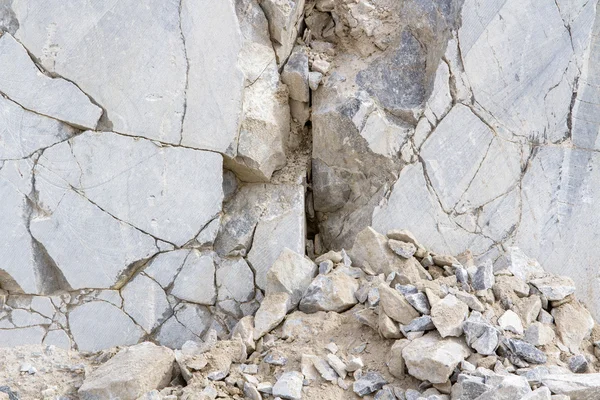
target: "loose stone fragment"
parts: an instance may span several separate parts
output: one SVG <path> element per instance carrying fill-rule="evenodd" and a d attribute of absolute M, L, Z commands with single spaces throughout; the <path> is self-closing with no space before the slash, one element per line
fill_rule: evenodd
<path fill-rule="evenodd" d="M 501 328 L 505 330 L 510 331 L 519 335 L 523 334 L 524 330 L 522 325 L 521 320 L 517 314 L 511 310 L 507 310 L 498 320 L 498 323 Z"/>
<path fill-rule="evenodd" d="M 600 373 L 594 373 L 592 374 L 551 374 L 542 378 L 542 384 L 550 389 L 553 394 L 559 394 L 569 396 L 571 400 L 590 400 L 595 399 L 600 391 Z"/>
<path fill-rule="evenodd" d="M 378 331 L 383 338 L 390 339 L 398 339 L 402 337 L 398 324 L 386 315 L 386 313 L 380 308 L 378 319 Z"/>
<path fill-rule="evenodd" d="M 257 311 L 254 320 L 254 341 L 259 339 L 282 322 L 289 308 L 290 300 L 290 295 L 287 293 L 274 293 L 266 296 Z"/>
<path fill-rule="evenodd" d="M 473 400 L 477 399 L 491 388 L 484 383 L 484 378 L 465 374 L 460 374 L 455 385 L 453 385 L 451 393 L 452 395 L 452 399 L 469 400 Z"/>
<path fill-rule="evenodd" d="M 284 372 L 281 376 L 273 386 L 272 391 L 273 396 L 283 398 L 281 399 L 296 400 L 300 400 L 302 396 L 302 382 L 303 378 L 301 373 L 296 371 L 292 371 L 290 372 Z"/>
<path fill-rule="evenodd" d="M 442 337 L 453 336 L 461 336 L 463 332 L 463 323 L 469 313 L 469 309 L 467 305 L 459 300 L 453 295 L 447 295 L 446 297 L 432 306 L 431 313 L 432 321 Z"/>
<path fill-rule="evenodd" d="M 303 295 L 315 276 L 317 271 L 317 266 L 309 259 L 287 248 L 285 248 L 280 254 L 267 273 L 267 284 L 265 294 L 269 295 L 270 293 L 285 292 L 290 295 L 290 306 L 295 307 L 300 301 Z"/>
<path fill-rule="evenodd" d="M 358 396 L 362 397 L 368 394 L 375 392 L 383 387 L 387 382 L 381 374 L 377 372 L 369 372 L 362 375 L 358 380 L 354 382 L 353 386 L 353 390 Z"/>
<path fill-rule="evenodd" d="M 320 357 L 316 356 L 312 356 L 312 362 L 314 366 L 321 376 L 324 379 L 330 382 L 334 383 L 338 380 L 338 376 L 334 369 L 331 367 L 329 363 Z"/>
<path fill-rule="evenodd" d="M 490 355 L 495 354 L 495 351 L 499 344 L 499 332 L 488 322 L 484 319 L 480 313 L 474 311 L 464 323 L 463 327 L 465 335 L 466 341 L 468 345 L 480 354 L 485 355 Z"/>
<path fill-rule="evenodd" d="M 588 368 L 588 362 L 584 355 L 579 354 L 581 355 L 576 355 L 571 357 L 568 362 L 569 368 L 572 372 L 577 373 L 583 373 L 587 372 Z"/>
<path fill-rule="evenodd" d="M 494 284 L 495 280 L 493 270 L 493 266 L 491 260 L 487 260 L 487 261 L 478 267 L 477 270 L 472 279 L 472 286 L 474 290 L 486 290 L 492 288 Z"/>
<path fill-rule="evenodd" d="M 569 295 L 575 292 L 575 285 L 572 279 L 567 277 L 552 275 L 550 275 L 545 277 L 531 280 L 530 283 L 538 289 L 543 294 L 544 294 L 549 301 L 558 301 L 563 299 Z"/>
<path fill-rule="evenodd" d="M 392 389 L 388 387 L 384 387 L 384 388 L 378 391 L 374 397 L 375 400 L 397 400 L 397 399 L 394 393 L 393 389 Z"/>
<path fill-rule="evenodd" d="M 416 318 L 407 325 L 401 325 L 401 330 L 404 332 L 411 332 L 426 331 L 435 329 L 435 325 L 434 325 L 430 316 L 426 315 Z"/>
<path fill-rule="evenodd" d="M 348 309 L 357 303 L 355 293 L 358 289 L 359 285 L 356 280 L 342 271 L 337 270 L 327 275 L 318 275 L 311 283 L 308 287 L 300 303 L 299 308 L 302 312 L 311 313 L 322 311 L 329 311 L 342 312 Z"/>
<path fill-rule="evenodd" d="M 327 361 L 337 374 L 337 375 L 343 379 L 345 379 L 347 374 L 347 371 L 346 366 L 344 363 L 340 358 L 333 354 L 328 354 L 327 357 Z"/>
<path fill-rule="evenodd" d="M 404 378 L 406 368 L 404 360 L 402 354 L 403 349 L 411 342 L 406 339 L 396 340 L 392 346 L 387 356 L 387 364 L 390 374 L 399 379 Z"/>
<path fill-rule="evenodd" d="M 415 245 L 411 243 L 404 242 L 397 240 L 390 239 L 388 242 L 389 247 L 398 255 L 406 259 L 407 259 L 413 256 L 417 250 Z"/>
<path fill-rule="evenodd" d="M 406 294 L 405 297 L 409 304 L 413 306 L 416 310 L 422 314 L 426 314 L 426 315 L 430 314 L 431 308 L 428 300 L 426 295 L 421 292 L 411 294 Z"/>
<path fill-rule="evenodd" d="M 521 340 L 515 339 L 505 339 L 502 343 L 506 346 L 509 351 L 527 362 L 531 363 L 540 364 L 545 363 L 547 359 L 546 355 L 541 351 L 532 345 L 528 343 Z"/>
<path fill-rule="evenodd" d="M 594 325 L 594 321 L 589 312 L 579 302 L 575 301 L 564 304 L 557 308 L 553 308 L 551 313 L 555 321 L 557 334 L 564 345 L 566 345 L 574 353 L 578 353 L 582 341 L 589 336 Z"/>
<path fill-rule="evenodd" d="M 349 372 L 353 372 L 360 369 L 364 366 L 362 359 L 359 357 L 353 357 L 347 362 L 346 366 L 346 370 Z"/>
<path fill-rule="evenodd" d="M 124 349 L 104 364 L 96 369 L 87 377 L 78 391 L 79 396 L 85 400 L 94 400 L 100 398 L 112 398 L 135 399 L 154 389 L 163 389 L 171 380 L 175 357 L 173 352 L 165 347 L 161 347 L 149 342 L 145 342 L 140 344 Z"/>
<path fill-rule="evenodd" d="M 484 312 L 485 308 L 481 302 L 477 298 L 477 297 L 469 293 L 462 291 L 456 291 L 454 294 L 457 298 L 468 306 L 472 310 L 480 312 Z"/>
<path fill-rule="evenodd" d="M 419 314 L 398 291 L 391 288 L 386 284 L 381 284 L 379 287 L 379 291 L 381 299 L 381 305 L 384 311 L 389 317 L 402 324 L 407 324 L 419 316 Z"/>
<path fill-rule="evenodd" d="M 545 272 L 544 271 L 536 260 L 528 257 L 517 247 L 509 247 L 509 250 L 507 258 L 508 264 L 508 269 L 514 276 L 519 278 L 522 282 L 529 282 L 530 277 L 534 277 Z"/>
<path fill-rule="evenodd" d="M 486 380 L 486 384 L 491 384 L 495 386 L 481 395 L 481 399 L 492 400 L 517 399 L 521 399 L 532 391 L 526 379 L 522 377 L 513 375 L 499 376 L 499 375 Z"/>
<path fill-rule="evenodd" d="M 448 338 L 444 339 L 436 332 L 432 332 L 414 340 L 403 349 L 402 354 L 410 375 L 422 380 L 426 380 L 432 383 L 443 383 L 447 381 L 457 365 L 471 354 L 468 348 L 464 342 L 455 338 Z"/>
<path fill-rule="evenodd" d="M 525 331 L 524 336 L 524 340 L 529 343 L 535 346 L 541 346 L 549 344 L 554 340 L 555 336 L 554 330 L 549 326 L 545 324 L 538 322 L 533 322 Z"/>
<path fill-rule="evenodd" d="M 551 394 L 550 390 L 546 387 L 541 387 L 522 397 L 522 400 L 553 400 Z"/>

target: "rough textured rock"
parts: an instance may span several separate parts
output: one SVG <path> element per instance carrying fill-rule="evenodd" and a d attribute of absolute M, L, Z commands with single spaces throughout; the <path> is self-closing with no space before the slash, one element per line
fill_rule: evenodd
<path fill-rule="evenodd" d="M 95 301 L 80 305 L 69 313 L 69 326 L 74 339 L 77 346 L 80 351 L 96 351 L 108 348 L 117 345 L 131 345 L 137 343 L 143 335 L 143 331 L 124 313 L 118 308 L 108 302 L 100 301 Z"/>
<path fill-rule="evenodd" d="M 73 83 L 60 78 L 52 78 L 41 73 L 29 56 L 26 49 L 9 34 L 5 34 L 0 39 L 0 53 L 2 57 L 0 61 L 4 66 L 0 75 L 0 92 L 11 100 L 27 110 L 62 121 L 84 129 L 95 129 L 102 113 L 101 109 L 92 103 L 88 97 Z"/>
<path fill-rule="evenodd" d="M 318 275 L 311 283 L 306 290 L 299 306 L 300 310 L 308 313 L 312 313 L 320 311 L 332 311 L 341 312 L 347 310 L 357 303 L 355 292 L 358 290 L 359 286 L 355 279 L 349 276 L 344 271 L 334 271 L 326 275 Z"/>
<path fill-rule="evenodd" d="M 148 342 L 144 342 L 121 351 L 87 377 L 78 392 L 82 399 L 91 400 L 102 398 L 136 399 L 140 396 L 154 389 L 161 389 L 168 385 L 172 377 L 173 367 L 175 356 L 171 350 Z"/>
<path fill-rule="evenodd" d="M 265 294 L 283 292 L 290 294 L 290 306 L 295 307 L 299 303 L 308 287 L 311 283 L 317 271 L 317 267 L 315 263 L 309 259 L 287 248 L 285 248 L 271 267 L 267 275 L 267 284 Z"/>
<path fill-rule="evenodd" d="M 571 374 L 559 374 L 557 375 L 551 374 L 542 378 L 542 383 L 550 389 L 553 393 L 567 395 L 572 400 L 586 400 L 591 399 L 596 396 L 600 387 L 600 375 L 596 374 L 575 375 Z"/>
<path fill-rule="evenodd" d="M 463 321 L 467 318 L 469 311 L 468 306 L 453 295 L 449 295 L 440 301 L 432 305 L 431 314 L 432 321 L 442 337 L 453 336 L 461 336 L 463 332 Z"/>
<path fill-rule="evenodd" d="M 444 339 L 436 332 L 432 332 L 414 340 L 402 350 L 402 355 L 406 364 L 409 374 L 419 379 L 427 380 L 433 383 L 443 383 L 447 381 L 456 366 L 459 363 L 471 354 L 467 346 L 462 342 L 455 338 L 448 338 Z"/>

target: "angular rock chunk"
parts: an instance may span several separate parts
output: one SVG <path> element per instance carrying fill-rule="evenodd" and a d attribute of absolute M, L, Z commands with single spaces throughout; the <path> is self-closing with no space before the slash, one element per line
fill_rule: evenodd
<path fill-rule="evenodd" d="M 260 3 L 269 22 L 269 30 L 277 58 L 278 65 L 282 66 L 290 54 L 297 37 L 304 10 L 305 0 L 295 0 L 283 2 L 275 0 L 265 0 Z"/>
<path fill-rule="evenodd" d="M 257 340 L 269 332 L 283 321 L 287 312 L 290 308 L 290 295 L 287 293 L 272 293 L 265 297 L 256 313 L 254 320 L 254 340 Z"/>
<path fill-rule="evenodd" d="M 288 59 L 281 74 L 281 79 L 288 87 L 290 98 L 300 102 L 309 102 L 310 96 L 310 90 L 308 85 L 309 69 L 308 55 L 304 52 L 300 50 L 294 50 Z"/>
<path fill-rule="evenodd" d="M 521 340 L 515 339 L 507 339 L 502 341 L 502 344 L 505 345 L 508 351 L 519 357 L 529 363 L 541 364 L 546 362 L 547 358 L 545 354 L 534 346 L 528 343 Z"/>
<path fill-rule="evenodd" d="M 353 383 L 353 390 L 357 395 L 362 397 L 366 395 L 374 392 L 382 388 L 387 382 L 381 374 L 377 372 L 372 371 L 364 374 L 357 380 Z"/>
<path fill-rule="evenodd" d="M 388 242 L 389 247 L 398 255 L 406 259 L 410 258 L 414 255 L 417 249 L 414 244 L 400 241 L 391 239 Z"/>
<path fill-rule="evenodd" d="M 508 270 L 515 276 L 528 283 L 531 278 L 544 273 L 543 269 L 537 261 L 536 259 L 530 258 L 522 251 L 517 247 L 509 247 L 507 255 Z"/>
<path fill-rule="evenodd" d="M 125 314 L 118 308 L 111 304 L 103 301 L 93 301 L 79 306 L 69 312 L 68 317 L 71 333 L 80 351 L 93 352 L 115 346 L 120 345 L 132 345 L 138 342 L 142 337 L 144 332 Z"/>
<path fill-rule="evenodd" d="M 552 393 L 566 395 L 572 400 L 589 400 L 594 398 L 600 392 L 600 374 L 596 373 L 591 374 L 551 374 L 547 375 L 542 378 L 542 384 L 550 389 Z"/>
<path fill-rule="evenodd" d="M 414 340 L 403 349 L 402 354 L 410 375 L 421 380 L 427 380 L 432 383 L 443 383 L 447 381 L 455 368 L 458 364 L 471 354 L 468 348 L 464 342 L 455 338 L 448 338 L 444 339 L 436 332 L 432 332 Z"/>
<path fill-rule="evenodd" d="M 494 387 L 490 389 L 480 396 L 478 399 L 502 400 L 503 399 L 522 399 L 532 392 L 532 391 L 528 382 L 524 377 L 513 375 L 503 376 L 493 377 L 493 379 L 488 380 L 490 384 L 494 385 Z"/>
<path fill-rule="evenodd" d="M 318 275 L 311 283 L 307 289 L 300 303 L 299 308 L 302 312 L 311 313 L 322 311 L 328 311 L 343 312 L 358 303 L 354 293 L 358 290 L 359 286 L 357 281 L 342 271 L 335 271 L 326 275 Z"/>
<path fill-rule="evenodd" d="M 268 25 L 264 13 L 257 2 L 252 0 L 241 0 L 234 2 L 243 39 L 241 51 L 237 58 L 237 62 L 245 77 L 242 112 L 237 141 L 233 141 L 227 151 L 225 160 L 226 166 L 237 174 L 245 182 L 268 182 L 274 171 L 284 166 L 286 162 L 285 148 L 290 128 L 290 111 L 288 105 L 288 92 L 286 86 L 280 82 L 274 51 L 268 33 Z M 219 87 L 218 92 L 223 92 Z"/>
<path fill-rule="evenodd" d="M 412 256 L 408 259 L 403 259 L 393 252 L 388 245 L 388 241 L 385 236 L 377 232 L 372 227 L 367 227 L 356 236 L 350 255 L 352 259 L 353 265 L 363 268 L 369 268 L 377 274 L 382 273 L 388 275 L 393 272 L 399 273 L 404 275 L 408 281 L 415 282 L 422 278 L 421 273 L 420 266 L 416 260 Z"/>
<path fill-rule="evenodd" d="M 60 78 L 51 78 L 40 72 L 29 56 L 26 49 L 10 34 L 6 33 L 0 39 L 0 62 L 4 67 L 0 73 L 0 92 L 27 110 L 53 118 L 84 129 L 95 129 L 102 113 L 102 109 L 92 103 L 88 97 L 73 83 Z"/>
<path fill-rule="evenodd" d="M 512 310 L 508 310 L 498 319 L 498 323 L 501 328 L 505 330 L 510 331 L 519 335 L 523 334 L 524 328 L 523 330 L 523 325 L 519 316 Z"/>
<path fill-rule="evenodd" d="M 403 379 L 405 376 L 405 372 L 406 366 L 402 354 L 403 349 L 411 342 L 406 339 L 396 340 L 392 346 L 388 354 L 386 363 L 388 367 L 390 374 L 399 379 Z"/>
<path fill-rule="evenodd" d="M 309 259 L 285 247 L 270 269 L 267 273 L 267 284 L 265 294 L 281 292 L 286 292 L 291 296 L 290 301 L 291 308 L 297 306 L 305 292 L 311 283 L 317 272 L 317 265 Z"/>
<path fill-rule="evenodd" d="M 534 322 L 525 330 L 524 335 L 524 340 L 529 343 L 535 346 L 541 346 L 549 344 L 554 340 L 555 336 L 554 331 L 550 325 L 544 324 L 540 322 Z"/>
<path fill-rule="evenodd" d="M 471 283 L 474 290 L 482 290 L 491 289 L 495 282 L 492 260 L 489 260 L 478 267 L 472 279 Z"/>
<path fill-rule="evenodd" d="M 453 295 L 447 295 L 444 299 L 434 304 L 431 309 L 431 315 L 432 321 L 442 337 L 453 336 L 461 336 L 463 332 L 463 323 L 467 317 L 469 312 L 468 306 Z"/>
<path fill-rule="evenodd" d="M 588 310 L 583 307 L 578 301 L 575 300 L 552 309 L 551 313 L 554 318 L 556 326 L 556 331 L 562 343 L 568 347 L 573 353 L 578 354 L 582 340 L 589 336 L 594 326 L 594 321 Z"/>
<path fill-rule="evenodd" d="M 283 399 L 294 400 L 300 400 L 302 396 L 302 385 L 303 377 L 301 373 L 296 371 L 283 373 L 272 388 L 272 395 Z"/>
<path fill-rule="evenodd" d="M 214 261 L 211 255 L 202 255 L 198 250 L 193 250 L 186 259 L 174 282 L 170 294 L 184 300 L 205 305 L 213 305 L 217 297 L 217 291 L 215 285 L 215 266 Z"/>
<path fill-rule="evenodd" d="M 467 344 L 478 353 L 484 355 L 494 355 L 497 347 L 499 346 L 500 334 L 498 330 L 483 318 L 479 312 L 474 311 L 464 323 L 463 328 Z"/>
<path fill-rule="evenodd" d="M 92 400 L 103 398 L 135 399 L 154 389 L 161 389 L 169 384 L 172 378 L 173 366 L 175 359 L 174 353 L 169 349 L 161 347 L 149 342 L 145 342 L 122 350 L 104 364 L 99 367 L 86 377 L 78 392 L 82 400 Z"/>
<path fill-rule="evenodd" d="M 380 302 L 384 311 L 389 317 L 398 322 L 405 325 L 409 324 L 411 321 L 420 316 L 418 312 L 412 307 L 401 293 L 396 290 L 391 288 L 386 284 L 380 284 L 379 291 L 381 299 Z"/>
<path fill-rule="evenodd" d="M 571 278 L 560 276 L 551 275 L 546 277 L 531 280 L 530 283 L 534 286 L 550 301 L 559 301 L 571 294 L 575 292 L 575 284 Z"/>

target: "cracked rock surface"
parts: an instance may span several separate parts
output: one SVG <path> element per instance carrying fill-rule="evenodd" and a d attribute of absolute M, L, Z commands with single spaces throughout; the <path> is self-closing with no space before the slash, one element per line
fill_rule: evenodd
<path fill-rule="evenodd" d="M 297 382 L 318 380 L 322 370 L 335 385 L 314 396 L 346 396 L 355 381 L 359 396 L 400 397 L 384 369 L 342 369 L 358 343 L 327 355 L 304 347 L 304 355 L 268 354 L 277 338 L 314 335 L 352 326 L 379 345 L 373 364 L 385 363 L 389 339 L 408 340 L 394 346 L 393 355 L 411 354 L 412 360 L 391 360 L 396 380 L 405 377 L 404 365 L 424 379 L 434 368 L 430 387 L 412 385 L 424 398 L 530 395 L 522 381 L 534 382 L 532 377 L 498 378 L 546 358 L 561 367 L 594 373 L 598 366 L 588 342 L 600 313 L 599 263 L 600 167 L 600 11 L 595 0 L 509 0 L 490 3 L 478 0 L 206 0 L 120 1 L 0 0 L 0 347 L 31 345 L 90 352 L 147 342 L 173 349 L 182 375 L 156 386 L 202 385 L 202 398 L 222 397 L 229 386 L 254 399 L 277 394 L 297 399 L 305 393 Z M 545 386 L 554 394 L 568 394 L 562 370 L 552 370 Z M 421 347 L 436 350 L 469 349 L 452 358 L 420 353 Z M 258 373 L 238 372 L 234 364 L 256 365 L 263 355 L 267 360 Z M 305 327 L 305 314 L 333 316 Z M 280 382 L 266 379 L 267 373 L 291 372 Z M 472 371 L 465 358 L 496 373 Z M 596 387 L 586 378 L 572 385 Z M 143 398 L 172 395 L 158 392 Z"/>

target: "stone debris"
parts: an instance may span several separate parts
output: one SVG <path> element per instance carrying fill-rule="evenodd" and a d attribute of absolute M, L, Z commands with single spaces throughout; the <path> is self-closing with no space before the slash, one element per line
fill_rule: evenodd
<path fill-rule="evenodd" d="M 172 350 L 163 347 L 157 346 L 149 342 L 145 342 L 122 350 L 104 364 L 87 376 L 78 391 L 79 396 L 86 400 L 115 397 L 125 399 L 135 399 L 147 392 L 156 389 L 162 389 L 171 382 L 175 357 Z"/>
<path fill-rule="evenodd" d="M 316 263 L 290 250 L 284 250 L 267 276 L 267 292 L 254 314 L 243 317 L 232 327 L 229 335 L 222 338 L 214 323 L 202 328 L 193 324 L 205 306 L 188 304 L 185 309 L 176 307 L 178 324 L 189 328 L 195 337 L 186 341 L 176 353 L 148 342 L 108 354 L 102 364 L 86 374 L 79 391 L 81 398 L 98 398 L 95 391 L 133 390 L 135 395 L 122 394 L 124 399 L 188 399 L 190 393 L 202 393 L 203 398 L 265 399 L 346 398 L 351 392 L 360 397 L 371 396 L 379 400 L 406 399 L 424 400 L 547 399 L 559 394 L 586 400 L 600 388 L 600 380 L 596 372 L 600 366 L 592 340 L 599 332 L 591 316 L 572 293 L 559 300 L 542 301 L 542 290 L 530 288 L 507 270 L 497 271 L 491 288 L 476 290 L 473 281 L 482 267 L 475 268 L 466 258 L 436 255 L 438 261 L 423 267 L 429 274 L 404 274 L 411 266 L 404 257 L 391 251 L 378 232 L 368 232 L 367 237 L 383 255 L 371 249 L 366 253 L 369 259 L 387 261 L 389 274 L 375 272 L 367 260 L 358 268 L 344 256 L 345 252 L 328 252 L 315 261 L 332 263 L 331 271 L 317 275 Z M 20 361 L 19 377 L 39 377 L 44 369 L 33 358 Z M 216 281 L 229 288 L 227 297 L 243 302 L 241 286 L 216 273 Z M 148 273 L 156 283 L 171 282 L 156 264 Z M 120 298 L 106 296 L 105 307 L 121 306 Z M 51 314 L 50 305 L 37 301 L 34 307 L 41 312 Z M 564 282 L 536 269 L 535 276 L 554 282 Z M 459 282 L 456 272 L 461 261 L 467 274 Z M 410 255 L 418 263 L 432 255 L 426 249 L 414 246 L 423 250 L 423 259 Z M 33 307 L 15 299 L 10 301 L 11 307 Z M 219 264 L 216 268 L 227 271 L 231 264 Z M 23 323 L 27 322 L 27 314 L 17 313 Z M 143 374 L 144 379 L 132 379 L 132 374 Z M 401 238 L 413 237 L 404 231 Z M 128 369 L 122 371 L 121 363 L 126 363 Z M 400 262 L 389 259 L 390 254 Z"/>

